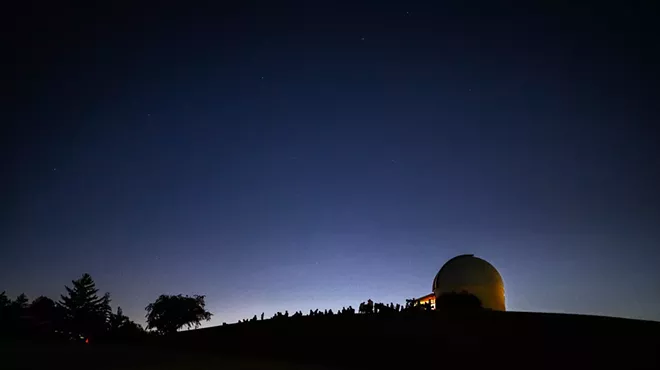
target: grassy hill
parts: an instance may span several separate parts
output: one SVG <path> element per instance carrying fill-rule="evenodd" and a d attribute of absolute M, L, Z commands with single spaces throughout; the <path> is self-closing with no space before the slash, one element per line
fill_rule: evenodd
<path fill-rule="evenodd" d="M 473 367 L 484 365 L 501 366 L 514 364 L 539 368 L 573 367 L 579 365 L 593 366 L 618 365 L 627 368 L 645 368 L 656 365 L 660 346 L 660 323 L 656 322 L 582 315 L 480 311 L 453 315 L 437 312 L 401 313 L 394 314 L 306 317 L 261 321 L 230 325 L 180 333 L 170 339 L 170 344 L 178 348 L 196 348 L 218 353 L 239 354 L 243 356 L 277 359 L 343 367 L 389 367 L 393 366 L 434 367 L 445 364 Z"/>
<path fill-rule="evenodd" d="M 544 368 L 553 369 L 576 368 L 620 368 L 624 369 L 659 368 L 660 322 L 581 315 L 478 311 L 459 314 L 428 312 L 286 318 L 227 325 L 177 333 L 172 336 L 131 343 L 84 345 L 32 343 L 26 342 L 0 343 L 3 369 L 79 368 L 84 369 L 356 369 L 428 368 Z"/>

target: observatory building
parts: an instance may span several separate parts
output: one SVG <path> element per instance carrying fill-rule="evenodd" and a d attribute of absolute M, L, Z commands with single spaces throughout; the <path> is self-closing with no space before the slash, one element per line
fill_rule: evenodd
<path fill-rule="evenodd" d="M 417 304 L 430 304 L 435 310 L 435 301 L 437 297 L 447 293 L 462 293 L 466 292 L 475 296 L 480 300 L 483 308 L 502 311 L 505 311 L 505 295 L 503 279 L 495 267 L 486 261 L 471 254 L 466 254 L 454 257 L 445 263 L 436 275 L 433 281 L 432 290 L 433 292 L 417 299 Z"/>

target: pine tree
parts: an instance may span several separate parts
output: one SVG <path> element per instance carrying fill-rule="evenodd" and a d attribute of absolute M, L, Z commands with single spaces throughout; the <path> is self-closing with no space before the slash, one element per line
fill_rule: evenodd
<path fill-rule="evenodd" d="M 0 307 L 8 307 L 11 303 L 11 301 L 7 296 L 5 291 L 2 291 L 0 294 Z"/>
<path fill-rule="evenodd" d="M 27 297 L 24 293 L 20 293 L 12 303 L 11 301 L 10 314 L 12 319 L 17 320 L 22 319 L 26 313 L 29 301 Z"/>
<path fill-rule="evenodd" d="M 21 293 L 12 303 L 16 309 L 20 310 L 24 310 L 27 308 L 29 300 L 28 300 L 27 296 L 23 293 Z"/>
<path fill-rule="evenodd" d="M 4 331 L 6 323 L 11 322 L 11 314 L 12 300 L 8 297 L 4 291 L 0 293 L 0 325 Z"/>
<path fill-rule="evenodd" d="M 129 320 L 128 316 L 123 315 L 123 311 L 121 307 L 117 307 L 117 311 L 116 314 L 111 314 L 109 320 L 109 324 L 111 332 L 112 331 L 116 331 L 121 329 Z"/>
<path fill-rule="evenodd" d="M 75 334 L 85 335 L 86 337 L 99 335 L 107 330 L 111 313 L 110 302 L 110 294 L 106 293 L 100 297 L 97 295 L 98 291 L 92 278 L 89 274 L 85 273 L 80 279 L 72 281 L 73 287 L 64 286 L 68 295 L 61 295 L 61 299 L 59 305 L 64 308 L 66 315 L 67 323 L 71 331 Z"/>

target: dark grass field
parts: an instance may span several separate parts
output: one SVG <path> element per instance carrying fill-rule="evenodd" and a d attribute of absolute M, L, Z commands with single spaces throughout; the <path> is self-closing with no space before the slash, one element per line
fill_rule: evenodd
<path fill-rule="evenodd" d="M 297 362 L 290 362 L 268 359 L 233 356 L 208 352 L 162 349 L 146 345 L 115 345 L 95 346 L 73 345 L 38 345 L 28 342 L 6 344 L 0 351 L 2 358 L 0 369 L 118 369 L 137 370 L 222 369 L 266 370 L 297 369 L 323 370 L 325 367 Z"/>
<path fill-rule="evenodd" d="M 659 368 L 660 323 L 636 320 L 579 315 L 503 312 L 486 311 L 451 315 L 434 312 L 423 312 L 414 314 L 333 316 L 261 321 L 182 332 L 170 337 L 129 345 L 82 345 L 70 346 L 37 344 L 26 342 L 3 345 L 4 364 L 0 368 L 29 369 L 63 368 L 62 364 L 71 364 L 65 368 L 102 369 L 295 369 L 436 368 L 603 368 L 644 369 Z"/>

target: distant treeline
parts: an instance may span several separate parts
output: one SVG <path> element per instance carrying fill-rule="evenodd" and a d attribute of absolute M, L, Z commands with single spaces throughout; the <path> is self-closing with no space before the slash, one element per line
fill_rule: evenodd
<path fill-rule="evenodd" d="M 175 333 L 182 328 L 198 328 L 202 321 L 209 321 L 212 315 L 205 307 L 205 296 L 162 295 L 145 307 L 147 327 L 143 328 L 123 314 L 121 307 L 117 307 L 116 311 L 112 310 L 110 293 L 100 294 L 92 277 L 88 274 L 83 274 L 79 279 L 71 281 L 73 285 L 64 287 L 66 292 L 56 301 L 44 296 L 38 297 L 31 302 L 25 294 L 21 294 L 12 300 L 4 292 L 0 293 L 0 334 L 5 337 L 36 337 L 89 343 L 106 340 L 118 340 L 122 341 L 142 338 L 149 334 L 156 335 Z M 359 314 L 390 314 L 432 310 L 429 304 L 420 305 L 415 299 L 407 299 L 405 305 L 390 303 L 375 303 L 370 299 L 365 302 L 360 303 L 357 311 L 351 306 L 342 308 L 335 313 L 331 310 L 310 310 L 307 316 L 311 317 L 332 316 L 345 316 Z M 449 309 L 457 308 L 462 310 L 482 307 L 480 302 L 475 296 L 465 293 L 449 293 L 438 298 L 437 307 Z M 280 320 L 305 316 L 302 311 L 297 311 L 291 315 L 286 311 L 277 313 L 269 320 Z M 262 312 L 259 318 L 256 314 L 250 319 L 239 320 L 239 323 L 253 322 L 266 319 Z"/>
<path fill-rule="evenodd" d="M 62 294 L 57 302 L 45 296 L 38 297 L 31 302 L 25 294 L 21 294 L 12 300 L 4 292 L 0 293 L 0 336 L 7 338 L 37 338 L 55 340 L 75 341 L 86 343 L 101 341 L 116 340 L 122 341 L 138 339 L 150 334 L 161 334 L 174 332 L 185 326 L 190 328 L 199 326 L 202 320 L 209 320 L 212 314 L 205 310 L 204 296 L 162 295 L 146 307 L 147 330 L 128 318 L 119 306 L 114 313 L 111 307 L 111 297 L 109 293 L 100 294 L 92 277 L 88 274 L 84 274 L 78 279 L 72 281 L 71 287 L 65 286 L 66 294 Z"/>

